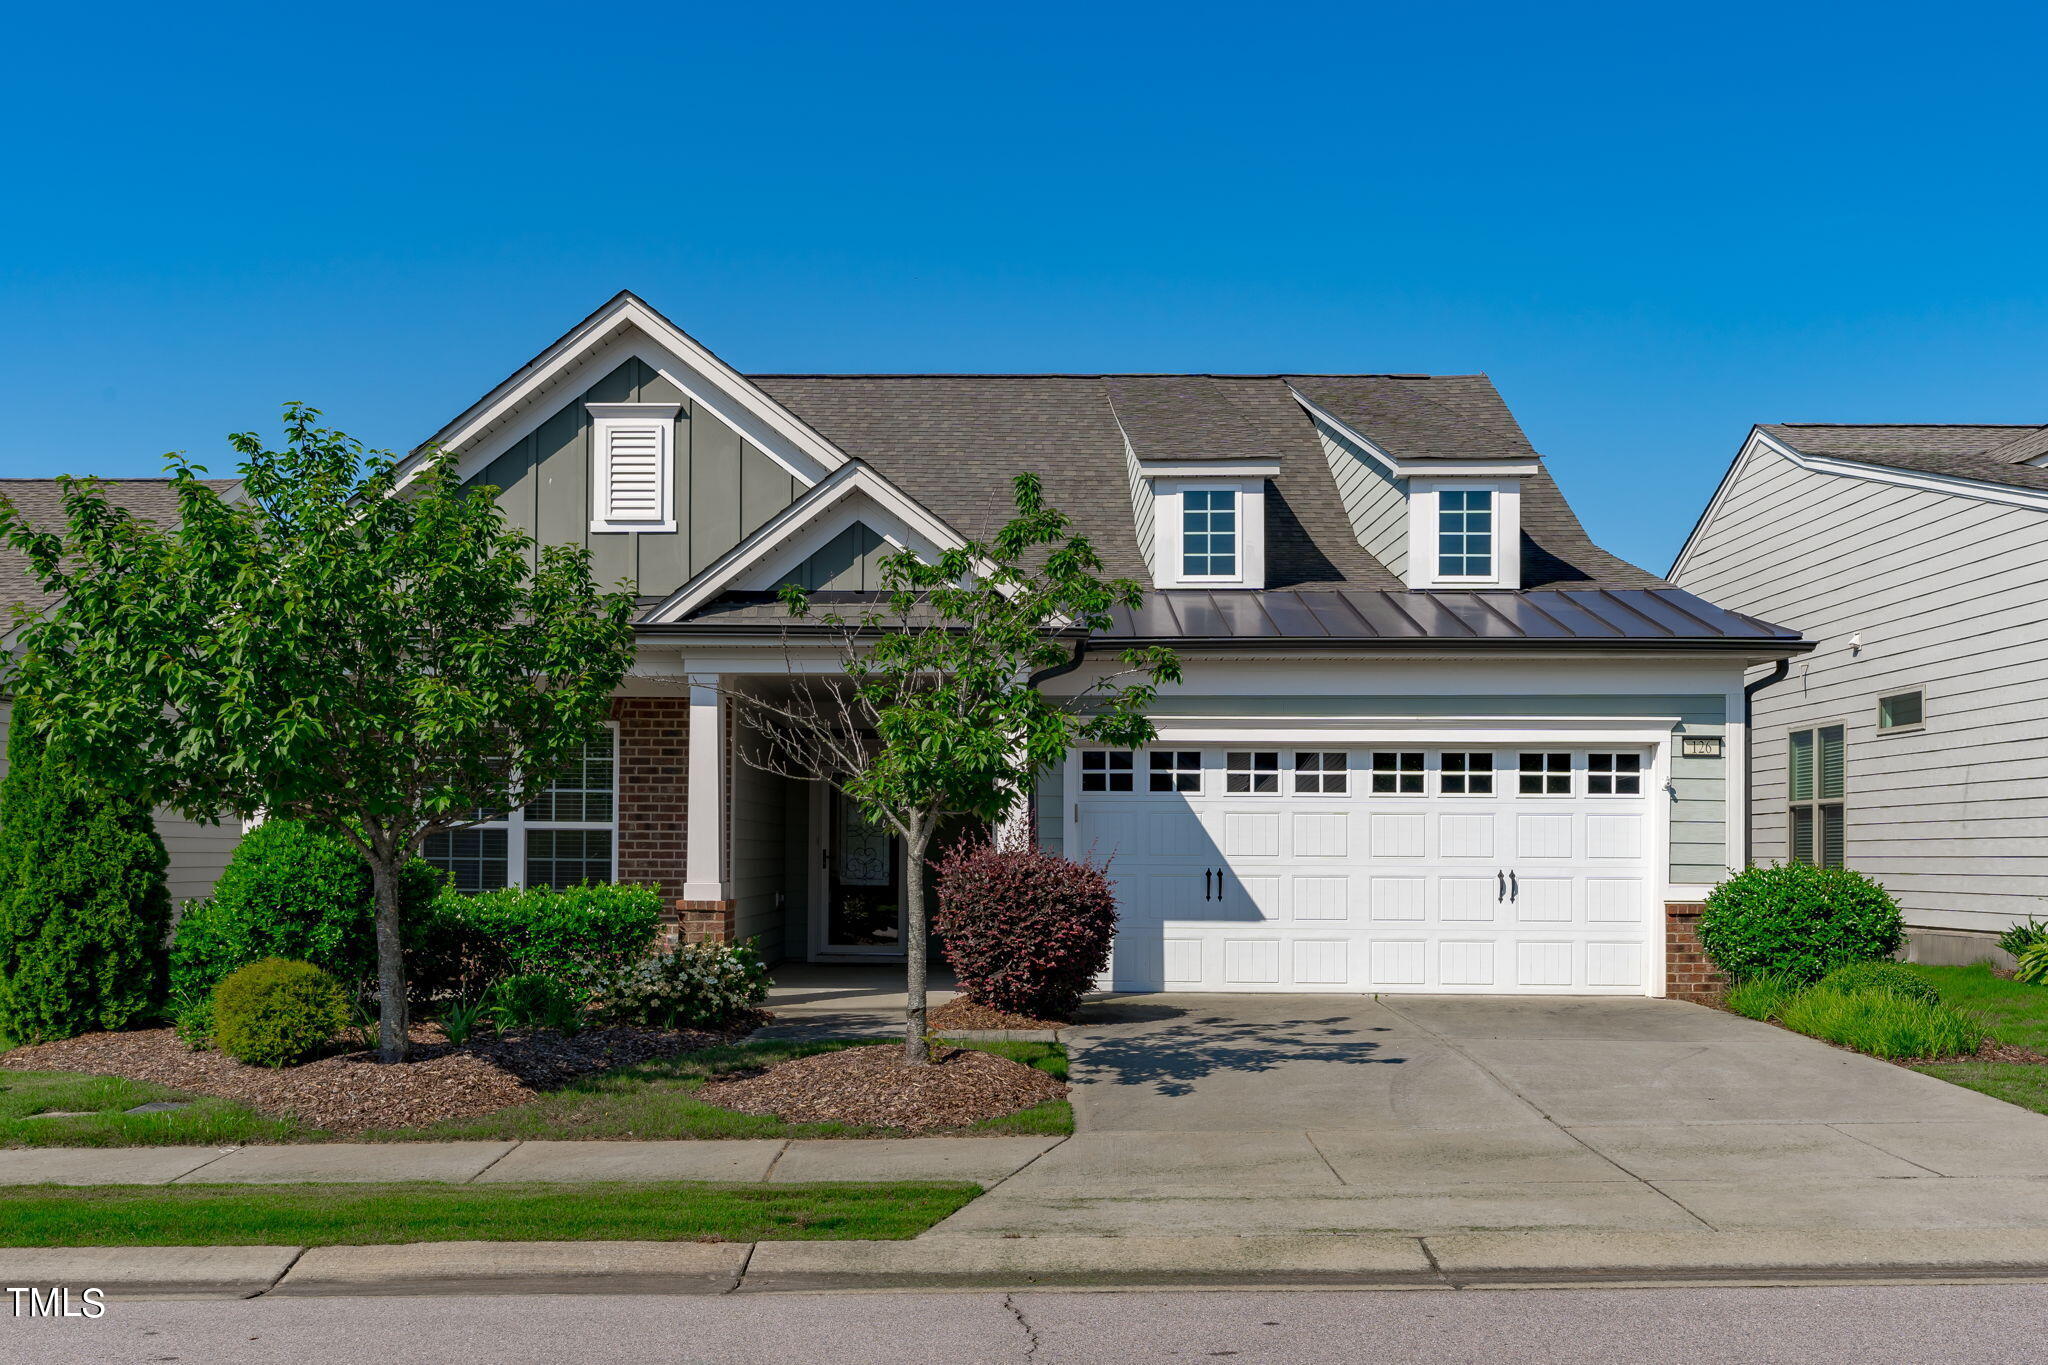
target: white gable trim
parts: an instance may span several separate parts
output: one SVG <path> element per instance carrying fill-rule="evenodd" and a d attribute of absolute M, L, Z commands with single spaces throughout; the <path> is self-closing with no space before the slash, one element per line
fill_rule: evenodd
<path fill-rule="evenodd" d="M 645 625 L 679 622 L 726 590 L 745 590 L 760 580 L 775 587 L 774 575 L 786 573 L 856 520 L 863 520 L 892 543 L 930 555 L 963 546 L 966 539 L 866 466 L 851 463 L 825 479 L 675 593 L 641 617 Z M 812 532 L 832 528 L 819 539 Z"/>
<path fill-rule="evenodd" d="M 1399 477 L 1447 475 L 1521 477 L 1533 476 L 1539 471 L 1540 461 L 1519 458 L 1453 460 L 1449 459 L 1404 460 L 1390 454 L 1353 427 L 1337 418 L 1290 386 L 1289 392 L 1311 417 L 1341 434 L 1385 467 L 1388 472 Z"/>
<path fill-rule="evenodd" d="M 850 457 L 641 300 L 624 293 L 575 328 L 425 443 L 455 453 L 461 478 L 468 479 L 558 411 L 560 405 L 541 401 L 558 390 L 564 403 L 628 359 L 637 358 L 671 382 L 693 402 L 735 430 L 808 487 L 851 462 Z M 405 464 L 416 467 L 418 451 Z M 403 469 L 401 487 L 412 471 Z"/>
<path fill-rule="evenodd" d="M 2048 511 L 2048 490 L 2028 489 L 1955 476 L 1905 470 L 1835 457 L 1808 455 L 1758 429 L 1753 429 L 1665 576 L 1676 582 L 1708 525 L 1721 508 L 1738 477 L 1753 460 L 1767 456 L 1781 457 L 1802 470 L 1833 476 L 1853 478 L 2044 511 Z"/>

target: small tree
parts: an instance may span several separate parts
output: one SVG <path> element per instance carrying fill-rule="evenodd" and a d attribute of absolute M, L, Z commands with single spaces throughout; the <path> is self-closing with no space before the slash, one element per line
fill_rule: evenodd
<path fill-rule="evenodd" d="M 9 735 L 7 776 L 0 786 L 0 1032 L 25 1043 L 66 1037 L 94 1029 L 118 1029 L 147 1014 L 161 1002 L 171 899 L 165 881 L 168 859 L 148 805 L 123 797 L 97 798 L 62 755 L 51 752 L 18 702 Z"/>
<path fill-rule="evenodd" d="M 1134 749 L 1154 736 L 1145 713 L 1159 686 L 1180 680 L 1179 659 L 1163 646 L 1121 652 L 1122 668 L 1063 698 L 1040 692 L 1041 674 L 1079 660 L 1089 638 L 1111 626 L 1115 609 L 1137 605 L 1143 590 L 1132 580 L 1103 578 L 1100 557 L 1063 514 L 1045 504 L 1039 479 L 1023 473 L 1014 480 L 1016 514 L 987 544 L 969 543 L 927 563 L 908 549 L 883 558 L 885 593 L 874 605 L 850 613 L 816 612 L 806 590 L 787 584 L 780 595 L 795 622 L 807 622 L 836 659 L 841 679 L 791 670 L 789 687 L 771 694 L 726 692 L 753 743 L 739 748 L 743 761 L 761 770 L 800 779 L 823 778 L 904 841 L 906 853 L 905 943 L 907 983 L 906 1056 L 913 1064 L 926 1062 L 926 862 L 935 832 L 949 817 L 1001 822 L 1027 798 L 1035 775 L 1060 760 L 1077 741 Z M 792 629 L 787 646 L 793 652 L 805 644 Z"/>
<path fill-rule="evenodd" d="M 36 531 L 0 500 L 0 533 L 28 559 L 37 583 L 60 600 L 44 617 L 24 621 L 16 691 L 36 704 L 31 718 L 104 789 L 203 819 L 268 812 L 344 837 L 369 863 L 375 895 L 381 1057 L 402 1061 L 408 1039 L 400 922 L 401 870 L 428 836 L 520 804 L 604 724 L 610 695 L 632 659 L 631 596 L 597 592 L 584 549 L 543 546 L 505 524 L 491 490 L 462 488 L 451 460 L 435 452 L 402 481 L 397 460 L 316 424 L 317 410 L 288 405 L 285 449 L 271 452 L 255 434 L 233 436 L 242 481 L 225 497 L 200 479 L 203 469 L 175 456 L 168 464 L 181 518 L 169 527 L 138 520 L 110 504 L 92 481 L 63 480 L 63 533 Z"/>

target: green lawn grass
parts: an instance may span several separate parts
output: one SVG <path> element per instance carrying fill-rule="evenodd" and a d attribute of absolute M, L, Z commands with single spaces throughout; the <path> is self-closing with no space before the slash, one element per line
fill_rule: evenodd
<path fill-rule="evenodd" d="M 1995 976 L 1987 964 L 1960 967 L 1915 965 L 1913 969 L 1936 986 L 1945 1001 L 1977 1014 L 1998 1042 L 2048 1052 L 2048 987 L 2020 983 Z M 1971 1061 L 1920 1066 L 1916 1070 L 2036 1112 L 2048 1114 L 2048 1065 Z"/>
<path fill-rule="evenodd" d="M 12 1247 L 207 1245 L 368 1245 L 427 1241 L 634 1240 L 668 1241 L 887 1240 L 912 1238 L 977 1197 L 981 1187 L 963 1182 L 884 1182 L 778 1185 L 653 1183 L 455 1185 L 416 1183 L 385 1185 L 0 1187 L 0 1245 Z"/>
<path fill-rule="evenodd" d="M 269 1118 L 234 1102 L 201 1097 L 186 1110 L 140 1115 L 122 1112 L 145 1101 L 183 1097 L 161 1086 L 77 1073 L 0 1071 L 0 1146 L 132 1146 L 357 1141 L 425 1141 L 467 1139 L 530 1139 L 845 1138 L 899 1136 L 902 1130 L 845 1124 L 795 1123 L 719 1109 L 691 1097 L 712 1076 L 771 1065 L 785 1059 L 857 1045 L 853 1040 L 820 1042 L 765 1041 L 730 1045 L 591 1075 L 524 1104 L 483 1116 L 420 1127 L 337 1136 L 288 1120 Z M 951 1132 L 1012 1135 L 1062 1135 L 1073 1132 L 1072 1107 L 1062 1099 Z M 1002 1055 L 1066 1079 L 1065 1049 L 1054 1043 L 990 1041 L 960 1044 Z M 85 1112 L 83 1117 L 30 1118 L 49 1110 Z"/>

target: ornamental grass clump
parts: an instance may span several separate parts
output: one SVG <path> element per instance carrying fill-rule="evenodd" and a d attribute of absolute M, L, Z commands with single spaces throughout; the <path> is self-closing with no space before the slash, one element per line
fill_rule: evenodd
<path fill-rule="evenodd" d="M 1738 982 L 1772 972 L 1810 983 L 1849 963 L 1888 957 L 1904 943 L 1903 919 L 1897 903 L 1881 885 L 1850 869 L 1788 864 L 1750 867 L 1721 883 L 1708 896 L 1696 930 L 1702 947 L 1714 964 Z"/>
<path fill-rule="evenodd" d="M 1116 904 L 1106 865 L 1078 861 L 1034 847 L 1012 849 L 979 842 L 954 851 L 937 865 L 938 923 L 961 995 L 977 1006 L 1048 1020 L 1071 1020 L 1083 996 L 1106 967 L 1116 926 Z"/>
<path fill-rule="evenodd" d="M 1977 1053 L 1987 1034 L 1975 1017 L 1952 1006 L 1927 1001 L 1884 989 L 1842 990 L 1817 985 L 1800 992 L 1784 1003 L 1778 1019 L 1786 1028 L 1884 1059 L 1956 1057 Z"/>
<path fill-rule="evenodd" d="M 1731 987 L 1722 1002 L 1730 1011 L 1756 1020 L 1769 1021 L 1777 1019 L 1786 1004 L 1802 990 L 1801 984 L 1790 977 L 1766 973 L 1738 983 Z"/>
<path fill-rule="evenodd" d="M 351 1022 L 349 995 L 332 975 L 309 963 L 267 958 L 231 972 L 214 990 L 212 1035 L 215 1046 L 230 1057 L 254 1065 L 279 1067 L 303 1061 L 325 1047 Z"/>
<path fill-rule="evenodd" d="M 1832 971 L 1817 984 L 1821 987 L 1848 992 L 1879 990 L 1916 999 L 1928 1004 L 1938 1004 L 1942 1000 L 1939 991 L 1929 982 L 1906 964 L 1887 960 L 1875 960 L 1851 964 Z"/>

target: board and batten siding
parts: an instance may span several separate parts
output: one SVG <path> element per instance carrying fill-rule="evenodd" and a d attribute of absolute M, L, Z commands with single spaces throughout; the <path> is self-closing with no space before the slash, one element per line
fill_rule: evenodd
<path fill-rule="evenodd" d="M 1727 703 L 1722 694 L 1602 694 L 1594 695 L 1434 696 L 1399 695 L 1378 697 L 1280 696 L 1219 698 L 1212 696 L 1164 696 L 1149 711 L 1159 721 L 1179 714 L 1290 717 L 1310 714 L 1358 719 L 1485 715 L 1510 721 L 1518 718 L 1568 716 L 1680 718 L 1674 732 L 1681 736 L 1725 736 Z M 1727 876 L 1727 774 L 1725 757 L 1682 756 L 1674 743 L 1670 761 L 1670 819 L 1667 864 L 1669 881 L 1682 886 L 1709 885 Z M 1051 851 L 1086 858 L 1091 850 L 1066 848 L 1068 815 L 1063 771 L 1055 767 L 1038 778 L 1035 806 L 1039 845 Z"/>
<path fill-rule="evenodd" d="M 168 854 L 167 884 L 174 903 L 209 897 L 243 833 L 240 821 L 232 819 L 217 825 L 204 824 L 162 809 L 156 813 L 156 826 Z M 0 780 L 4 780 L 7 770 L 6 752 L 11 716 L 11 703 L 0 700 Z"/>
<path fill-rule="evenodd" d="M 1398 577 L 1407 573 L 1408 532 L 1407 481 L 1394 477 L 1383 464 L 1343 434 L 1319 420 L 1314 424 L 1343 504 L 1359 544 Z"/>
<path fill-rule="evenodd" d="M 1680 568 L 1677 583 L 1717 604 L 1803 631 L 1818 647 L 1755 700 L 1752 739 L 1752 861 L 1781 861 L 1788 856 L 1786 753 L 1791 730 L 1835 723 L 1845 726 L 1845 861 L 1893 891 L 1913 927 L 1995 931 L 2048 908 L 2048 513 L 1971 497 L 1808 471 L 1760 446 L 1740 466 Z M 1875 726 L 1878 696 L 1924 688 L 1926 723 L 1923 730 L 1881 734 Z"/>
<path fill-rule="evenodd" d="M 640 597 L 664 596 L 674 591 L 778 513 L 804 490 L 801 482 L 719 419 L 690 402 L 673 384 L 636 358 L 623 362 L 501 454 L 468 483 L 496 487 L 508 522 L 531 533 L 538 545 L 583 545 L 591 550 L 594 578 L 605 587 L 626 579 Z M 593 532 L 591 425 L 586 403 L 674 402 L 682 405 L 673 434 L 675 532 Z"/>
<path fill-rule="evenodd" d="M 885 585 L 880 562 L 896 548 L 865 523 L 855 522 L 817 550 L 787 576 L 787 580 L 811 591 L 847 591 L 882 589 Z"/>

